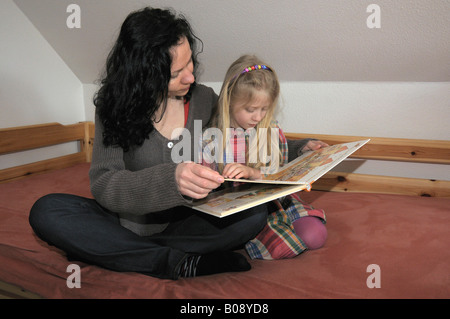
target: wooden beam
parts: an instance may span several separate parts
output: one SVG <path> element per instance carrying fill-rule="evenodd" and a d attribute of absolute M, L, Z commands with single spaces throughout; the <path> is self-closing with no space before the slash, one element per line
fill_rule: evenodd
<path fill-rule="evenodd" d="M 312 189 L 317 190 L 340 192 L 353 192 L 372 193 L 395 194 L 434 197 L 450 197 L 450 181 L 436 180 L 431 180 L 416 178 L 409 178 L 385 176 L 350 173 L 336 172 L 332 171 L 327 173 L 318 180 L 312 184 Z"/>
<path fill-rule="evenodd" d="M 0 282 L 0 299 L 43 299 L 42 297 L 34 293 L 30 292 L 15 285 L 12 285 L 8 283 L 1 281 Z"/>
<path fill-rule="evenodd" d="M 86 162 L 91 162 L 92 158 L 93 142 L 94 144 L 95 128 L 94 123 L 90 122 L 81 122 L 84 126 L 84 137 L 80 144 L 81 146 L 81 151 L 85 153 L 86 155 Z"/>
<path fill-rule="evenodd" d="M 70 125 L 62 125 L 58 123 L 49 123 L 47 124 L 35 125 L 10 128 L 0 129 L 0 155 L 54 145 L 75 141 L 83 141 L 85 134 L 85 126 L 83 123 L 79 123 Z"/>
<path fill-rule="evenodd" d="M 354 136 L 332 135 L 315 134 L 293 133 L 287 133 L 286 136 L 289 139 L 299 139 L 311 137 L 321 140 L 331 145 L 335 144 L 351 142 L 371 138 L 370 142 L 365 145 L 360 149 L 350 156 L 354 158 L 395 161 L 447 164 L 450 164 L 450 141 L 391 138 L 368 137 Z"/>
<path fill-rule="evenodd" d="M 33 174 L 37 174 L 44 173 L 51 170 L 64 168 L 69 167 L 76 164 L 86 162 L 86 154 L 83 152 L 76 153 L 59 157 L 41 161 L 35 162 L 28 164 L 17 166 L 0 170 L 0 183 L 3 183 L 17 179 L 29 176 Z"/>

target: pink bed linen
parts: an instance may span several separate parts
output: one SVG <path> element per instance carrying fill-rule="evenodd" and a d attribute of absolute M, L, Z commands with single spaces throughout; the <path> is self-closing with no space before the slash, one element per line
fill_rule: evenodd
<path fill-rule="evenodd" d="M 175 281 L 158 279 L 135 273 L 120 273 L 74 261 L 68 261 L 63 252 L 47 244 L 36 237 L 28 224 L 28 213 L 34 201 L 44 194 L 59 192 L 90 196 L 88 176 L 88 163 L 0 185 L 0 280 L 17 285 L 47 298 L 245 298 L 256 299 L 341 298 L 450 298 L 450 199 L 390 195 L 322 192 L 313 191 L 301 193 L 303 199 L 326 211 L 327 219 L 328 238 L 324 247 L 315 251 L 308 251 L 293 259 L 272 261 L 252 260 L 252 270 L 244 273 L 227 273 Z M 66 283 L 68 277 L 67 266 L 74 263 L 81 267 L 81 288 L 69 288 Z M 379 265 L 381 288 L 369 288 L 366 282 L 371 273 L 366 270 L 370 264 Z"/>

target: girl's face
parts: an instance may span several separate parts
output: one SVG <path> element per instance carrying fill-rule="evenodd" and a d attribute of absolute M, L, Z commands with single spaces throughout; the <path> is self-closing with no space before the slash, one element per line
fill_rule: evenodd
<path fill-rule="evenodd" d="M 194 68 L 192 58 L 192 52 L 188 40 L 184 37 L 178 44 L 172 48 L 172 55 L 171 78 L 169 82 L 168 88 L 169 92 L 168 91 L 169 97 L 173 98 L 177 97 L 181 97 L 185 96 L 188 92 L 192 83 L 196 80 L 193 74 Z"/>
<path fill-rule="evenodd" d="M 254 95 L 253 99 L 247 103 L 238 101 L 234 103 L 230 106 L 230 123 L 233 128 L 242 128 L 246 130 L 250 128 L 254 128 L 265 116 L 268 110 L 271 106 L 271 101 L 268 94 L 265 91 L 259 90 Z"/>

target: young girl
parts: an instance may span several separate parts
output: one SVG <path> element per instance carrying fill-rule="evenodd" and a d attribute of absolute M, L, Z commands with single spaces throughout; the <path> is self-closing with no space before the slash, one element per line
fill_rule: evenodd
<path fill-rule="evenodd" d="M 203 164 L 219 172 L 226 178 L 260 179 L 269 165 L 277 164 L 277 168 L 300 155 L 304 151 L 317 149 L 328 145 L 320 141 L 308 139 L 297 141 L 288 141 L 273 116 L 278 102 L 280 87 L 276 73 L 272 68 L 253 55 L 244 55 L 235 61 L 228 70 L 219 97 L 216 113 L 208 127 L 218 128 L 222 132 L 223 142 L 213 139 L 203 141 Z M 244 246 L 252 259 L 277 259 L 294 257 L 307 249 L 317 249 L 323 246 L 327 235 L 324 212 L 313 208 L 301 200 L 296 193 L 269 203 L 269 214 L 266 226 L 256 237 Z M 263 157 L 259 154 L 271 154 Z M 217 155 L 214 150 L 219 150 Z"/>

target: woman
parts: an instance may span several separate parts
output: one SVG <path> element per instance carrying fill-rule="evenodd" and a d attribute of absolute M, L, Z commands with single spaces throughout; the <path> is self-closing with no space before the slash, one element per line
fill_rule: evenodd
<path fill-rule="evenodd" d="M 250 266 L 245 257 L 232 251 L 254 237 L 265 225 L 268 210 L 263 205 L 225 219 L 220 219 L 196 212 L 184 206 L 192 200 L 204 197 L 224 181 L 217 172 L 192 162 L 174 163 L 171 156 L 172 148 L 179 142 L 177 136 L 171 136 L 175 129 L 183 127 L 192 133 L 191 145 L 194 146 L 194 120 L 201 120 L 204 126 L 209 120 L 218 96 L 211 89 L 195 83 L 197 39 L 185 19 L 168 10 L 145 8 L 131 14 L 125 19 L 116 43 L 107 60 L 106 73 L 94 102 L 96 106 L 96 135 L 90 172 L 91 190 L 95 200 L 65 194 L 51 194 L 37 200 L 30 213 L 30 223 L 37 235 L 66 252 L 69 258 L 82 261 L 118 271 L 134 271 L 157 277 L 175 279 L 224 272 L 249 270 Z"/>

